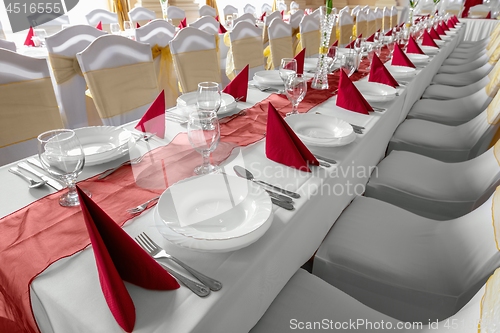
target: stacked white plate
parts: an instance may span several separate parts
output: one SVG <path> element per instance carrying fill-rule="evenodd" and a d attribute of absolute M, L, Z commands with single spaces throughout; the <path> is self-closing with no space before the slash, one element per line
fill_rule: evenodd
<path fill-rule="evenodd" d="M 85 166 L 90 166 L 105 163 L 120 158 L 129 152 L 129 142 L 131 145 L 135 144 L 135 140 L 131 133 L 124 129 L 111 126 L 96 126 L 94 127 L 87 127 L 76 129 L 74 130 L 82 146 L 85 156 Z"/>
<path fill-rule="evenodd" d="M 428 54 L 426 55 L 431 55 L 435 54 L 439 52 L 439 48 L 438 47 L 428 46 L 420 45 L 420 47 L 424 53 Z"/>
<path fill-rule="evenodd" d="M 356 136 L 351 125 L 345 121 L 341 119 L 329 116 L 316 114 L 298 114 L 296 115 L 291 115 L 286 117 L 285 120 L 298 136 L 306 145 L 326 147 L 333 147 L 346 145 L 352 142 L 356 139 Z"/>
<path fill-rule="evenodd" d="M 424 64 L 428 62 L 429 58 L 429 56 L 424 54 L 406 53 L 407 57 L 411 60 L 413 64 Z"/>
<path fill-rule="evenodd" d="M 416 73 L 416 69 L 411 67 L 401 66 L 386 65 L 386 67 L 394 78 L 398 79 L 407 78 L 414 76 Z"/>
<path fill-rule="evenodd" d="M 283 81 L 280 76 L 278 70 L 265 70 L 263 71 L 259 71 L 255 73 L 253 79 L 257 84 L 270 86 L 269 85 L 275 86 L 279 85 L 279 86 L 283 85 Z"/>
<path fill-rule="evenodd" d="M 447 35 L 454 36 L 457 32 L 457 30 L 453 30 L 449 29 L 451 30 L 445 30 L 445 32 Z"/>
<path fill-rule="evenodd" d="M 219 115 L 223 115 L 227 114 L 231 112 L 236 108 L 237 104 L 233 96 L 225 93 L 221 93 L 221 105 L 217 114 Z M 191 105 L 196 105 L 197 101 L 197 92 L 190 92 L 182 95 L 177 98 L 177 107 L 182 108 Z M 186 117 L 189 115 L 185 115 Z"/>
<path fill-rule="evenodd" d="M 442 46 L 443 45 L 447 43 L 445 42 L 447 41 L 443 40 L 434 39 L 434 41 L 438 46 Z"/>
<path fill-rule="evenodd" d="M 368 102 L 383 102 L 391 100 L 396 97 L 397 90 L 391 86 L 379 83 L 373 82 L 361 81 L 357 81 L 353 83 L 363 96 Z"/>
<path fill-rule="evenodd" d="M 180 246 L 195 250 L 207 252 L 225 252 L 237 250 L 251 244 L 260 238 L 269 228 L 273 220 L 272 203 L 269 196 L 265 190 L 251 182 L 238 177 L 221 174 L 192 177 L 173 185 L 162 194 L 155 209 L 155 219 L 156 225 L 162 235 L 169 241 Z"/>

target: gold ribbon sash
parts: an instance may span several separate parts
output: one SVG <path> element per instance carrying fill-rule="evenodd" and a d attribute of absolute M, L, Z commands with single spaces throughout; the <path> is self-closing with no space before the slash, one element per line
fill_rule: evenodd
<path fill-rule="evenodd" d="M 485 287 L 485 291 L 483 296 L 481 300 L 480 311 L 480 319 L 478 325 L 478 333 L 494 332 L 496 326 L 498 329 L 498 315 L 500 312 L 500 269 L 496 269 L 494 273 L 487 281 Z"/>
<path fill-rule="evenodd" d="M 339 46 L 342 46 L 347 44 L 350 43 L 352 35 L 353 29 L 353 24 L 348 24 L 346 25 L 340 25 L 339 30 L 339 39 L 338 37 L 339 42 Z"/>
<path fill-rule="evenodd" d="M 69 80 L 75 76 L 75 75 L 79 75 L 83 77 L 83 74 L 80 67 L 76 57 L 70 57 L 59 55 L 53 53 L 49 53 L 48 57 L 51 65 L 55 80 L 59 85 Z"/>
<path fill-rule="evenodd" d="M 226 64 L 226 73 L 229 78 L 233 79 L 237 72 L 242 71 L 247 64 L 249 68 L 253 68 L 264 65 L 264 60 L 261 39 L 260 37 L 249 37 L 242 39 L 232 41 L 230 49 L 229 48 Z"/>
<path fill-rule="evenodd" d="M 295 27 L 297 28 L 292 28 L 292 30 L 293 50 L 295 50 L 295 55 L 296 55 L 302 50 L 299 50 L 300 47 L 300 37 L 301 39 L 300 31 L 300 27 Z M 298 49 L 299 51 L 297 52 Z"/>
<path fill-rule="evenodd" d="M 168 108 L 176 105 L 177 98 L 179 95 L 177 80 L 173 63 L 173 59 L 170 50 L 169 46 L 161 47 L 157 44 L 152 47 L 152 53 L 153 59 L 159 58 L 159 70 L 157 74 L 157 79 L 159 90 L 164 90 L 165 94 L 165 106 Z"/>
<path fill-rule="evenodd" d="M 93 99 L 100 116 L 103 119 L 111 118 L 128 112 L 152 102 L 158 96 L 158 84 L 153 62 L 144 62 L 135 64 L 86 72 L 83 72 Z"/>
<path fill-rule="evenodd" d="M 1 148 L 36 138 L 41 133 L 50 130 L 64 127 L 59 111 L 52 84 L 50 77 L 0 85 L 0 116 L 2 120 L 0 123 L 0 148 Z"/>
<path fill-rule="evenodd" d="M 178 79 L 183 93 L 189 92 L 197 90 L 198 83 L 208 81 L 221 83 L 220 63 L 218 58 L 216 48 L 213 49 L 196 51 L 173 54 L 173 60 Z"/>
<path fill-rule="evenodd" d="M 272 66 L 267 69 L 275 69 L 279 68 L 282 58 L 293 58 L 294 56 L 292 37 L 290 36 L 285 37 L 277 38 L 269 40 L 270 46 L 270 55 L 268 58 L 268 66 Z"/>
<path fill-rule="evenodd" d="M 496 95 L 500 87 L 500 75 L 497 75 L 486 85 L 485 90 L 487 95 L 492 98 Z"/>
<path fill-rule="evenodd" d="M 302 49 L 306 48 L 306 57 L 311 57 L 311 56 L 319 53 L 320 43 L 320 31 L 318 30 L 313 30 L 315 31 L 304 32 L 306 33 L 301 33 L 300 42 L 299 44 L 301 48 L 295 53 L 298 54 Z"/>

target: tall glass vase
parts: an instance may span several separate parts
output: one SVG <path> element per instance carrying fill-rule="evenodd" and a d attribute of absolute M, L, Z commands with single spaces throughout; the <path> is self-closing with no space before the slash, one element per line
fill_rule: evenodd
<path fill-rule="evenodd" d="M 168 0 L 159 0 L 161 5 L 163 17 L 164 20 L 168 19 L 167 18 L 167 14 Z"/>
<path fill-rule="evenodd" d="M 327 76 L 329 69 L 329 65 L 327 57 L 328 52 L 330 45 L 329 46 L 330 37 L 335 19 L 335 14 L 336 10 L 330 8 L 328 13 L 326 6 L 321 6 L 320 9 L 320 44 L 318 60 L 316 71 L 315 75 L 312 81 L 311 88 L 321 90 L 328 89 L 328 83 Z"/>

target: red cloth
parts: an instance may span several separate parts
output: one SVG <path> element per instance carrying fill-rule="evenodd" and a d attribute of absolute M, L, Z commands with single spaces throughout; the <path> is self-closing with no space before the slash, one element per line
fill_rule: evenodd
<path fill-rule="evenodd" d="M 223 89 L 223 92 L 232 95 L 236 99 L 238 99 L 243 102 L 246 102 L 248 89 L 249 69 L 249 64 L 243 70 L 239 72 L 237 76 Z"/>
<path fill-rule="evenodd" d="M 301 50 L 294 58 L 296 60 L 297 64 L 297 73 L 299 74 L 303 74 L 304 69 L 305 55 L 306 50 L 305 48 Z"/>
<path fill-rule="evenodd" d="M 28 32 L 25 40 L 24 45 L 29 46 L 35 46 L 34 41 L 33 43 L 32 37 L 34 36 L 34 32 L 32 27 L 31 26 Z"/>
<path fill-rule="evenodd" d="M 416 42 L 413 37 L 410 37 L 408 43 L 407 49 L 407 53 L 420 54 L 425 54 Z"/>
<path fill-rule="evenodd" d="M 365 99 L 359 91 L 354 85 L 351 80 L 343 70 L 340 70 L 340 77 L 338 89 L 338 94 L 336 102 L 336 105 L 345 109 L 356 112 L 369 115 L 369 111 L 373 111 L 373 110 L 369 103 Z"/>
<path fill-rule="evenodd" d="M 319 165 L 319 163 L 315 157 L 297 136 L 277 111 L 273 105 L 269 102 L 268 107 L 268 114 L 266 136 L 266 154 L 267 158 L 279 163 L 304 171 L 311 172 L 308 165 Z"/>
<path fill-rule="evenodd" d="M 448 28 L 454 28 L 455 26 L 455 25 L 454 21 L 450 18 L 449 20 L 448 18 L 447 24 Z"/>
<path fill-rule="evenodd" d="M 375 53 L 370 67 L 370 72 L 368 82 L 375 82 L 385 84 L 390 86 L 395 87 L 399 86 L 398 82 L 394 78 L 389 71 L 384 65 L 378 56 Z"/>
<path fill-rule="evenodd" d="M 373 34 L 366 39 L 367 42 L 374 42 L 375 33 Z"/>
<path fill-rule="evenodd" d="M 392 36 L 392 29 L 388 31 L 385 35 L 386 36 Z"/>
<path fill-rule="evenodd" d="M 327 56 L 333 58 L 335 56 L 336 48 L 337 46 L 338 48 L 338 40 L 330 46 Z"/>
<path fill-rule="evenodd" d="M 141 27 L 139 23 L 137 21 L 136 23 L 136 29 L 137 29 Z"/>
<path fill-rule="evenodd" d="M 183 29 L 183 28 L 187 27 L 187 22 L 186 18 L 183 18 L 179 24 L 178 27 L 179 29 Z"/>
<path fill-rule="evenodd" d="M 221 34 L 223 34 L 227 32 L 227 31 L 223 25 L 219 22 L 219 28 L 218 32 Z"/>
<path fill-rule="evenodd" d="M 422 45 L 426 46 L 430 46 L 438 48 L 440 47 L 435 43 L 433 39 L 427 31 L 428 30 L 424 30 L 423 40 L 422 41 Z"/>
<path fill-rule="evenodd" d="M 98 24 L 97 24 L 95 28 L 102 31 L 103 30 L 102 27 L 102 23 L 100 20 Z"/>
<path fill-rule="evenodd" d="M 436 30 L 437 34 L 438 32 L 438 35 L 442 36 L 440 35 L 446 35 L 446 34 L 443 29 L 441 25 L 439 23 Z"/>
<path fill-rule="evenodd" d="M 488 12 L 487 17 L 486 15 L 485 19 L 491 19 L 491 12 L 492 11 Z"/>
<path fill-rule="evenodd" d="M 262 14 L 259 19 L 261 20 L 259 21 L 264 21 L 265 15 L 266 17 L 266 12 L 262 13 Z"/>
<path fill-rule="evenodd" d="M 415 68 L 415 66 L 403 51 L 400 46 L 396 44 L 394 48 L 394 52 L 392 60 L 391 65 L 396 66 L 402 66 Z"/>
<path fill-rule="evenodd" d="M 442 29 L 444 30 L 442 31 L 446 31 L 445 32 L 450 30 L 447 25 L 446 25 L 444 21 L 443 20 L 440 24 Z"/>
<path fill-rule="evenodd" d="M 478 5 L 483 4 L 483 0 L 465 0 L 463 12 L 462 10 L 462 18 L 464 18 L 468 17 L 470 7 L 472 7 Z"/>
<path fill-rule="evenodd" d="M 429 33 L 432 38 L 432 39 L 441 40 L 440 36 L 439 35 L 436 30 L 435 30 L 434 27 L 431 28 Z"/>
<path fill-rule="evenodd" d="M 179 288 L 177 281 L 148 254 L 106 213 L 77 186 L 77 190 L 80 200 L 83 218 L 88 231 L 95 259 L 102 291 L 109 308 L 118 324 L 127 332 L 132 332 L 136 317 L 134 304 L 122 280 L 124 280 L 147 289 L 158 290 L 171 290 Z"/>
<path fill-rule="evenodd" d="M 165 99 L 164 90 L 162 90 L 155 100 L 150 106 L 138 123 L 135 128 L 140 131 L 145 132 L 153 133 L 159 137 L 164 139 L 165 129 Z"/>

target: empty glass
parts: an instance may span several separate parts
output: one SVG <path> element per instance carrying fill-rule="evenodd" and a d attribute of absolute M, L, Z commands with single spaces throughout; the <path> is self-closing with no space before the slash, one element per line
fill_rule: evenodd
<path fill-rule="evenodd" d="M 296 74 L 297 70 L 297 62 L 295 59 L 291 58 L 282 58 L 281 61 L 279 69 L 279 74 L 284 83 L 285 83 L 289 76 L 293 74 Z"/>
<path fill-rule="evenodd" d="M 124 34 L 125 36 L 131 39 L 135 39 L 135 31 L 134 33 L 135 28 L 132 21 L 125 21 L 123 22 Z"/>
<path fill-rule="evenodd" d="M 120 26 L 118 23 L 111 23 L 110 26 L 110 30 L 112 34 L 120 34 L 121 31 Z"/>
<path fill-rule="evenodd" d="M 45 46 L 45 38 L 47 37 L 47 33 L 45 29 L 33 29 L 34 37 L 37 37 L 40 42 L 40 46 Z"/>
<path fill-rule="evenodd" d="M 355 53 L 345 53 L 347 54 L 343 54 L 340 58 L 340 67 L 349 77 L 355 72 L 356 68 L 357 58 L 357 54 Z"/>
<path fill-rule="evenodd" d="M 198 84 L 197 95 L 197 106 L 198 110 L 203 111 L 213 111 L 217 113 L 221 105 L 221 94 L 220 85 L 216 82 L 202 82 Z"/>
<path fill-rule="evenodd" d="M 203 174 L 218 173 L 221 169 L 217 166 L 210 164 L 210 154 L 215 150 L 220 139 L 220 126 L 216 112 L 211 111 L 198 110 L 190 113 L 188 120 L 188 138 L 191 145 L 195 150 L 202 154 L 203 164 L 194 169 L 195 174 Z"/>
<path fill-rule="evenodd" d="M 227 15 L 225 19 L 225 24 L 227 29 L 232 29 L 233 27 L 233 19 L 234 19 L 233 15 Z"/>
<path fill-rule="evenodd" d="M 298 114 L 298 107 L 299 103 L 303 100 L 306 94 L 307 90 L 307 78 L 302 75 L 304 74 L 293 74 L 289 76 L 285 82 L 285 93 L 288 99 L 292 105 L 292 111 L 286 115 Z"/>
<path fill-rule="evenodd" d="M 78 195 L 76 191 L 76 178 L 82 172 L 85 162 L 85 156 L 81 145 L 74 131 L 67 129 L 59 129 L 45 132 L 38 136 L 38 149 L 40 161 L 44 168 L 50 175 L 62 180 L 67 186 L 68 192 L 60 197 L 59 201 L 60 205 L 69 207 L 79 205 Z"/>

